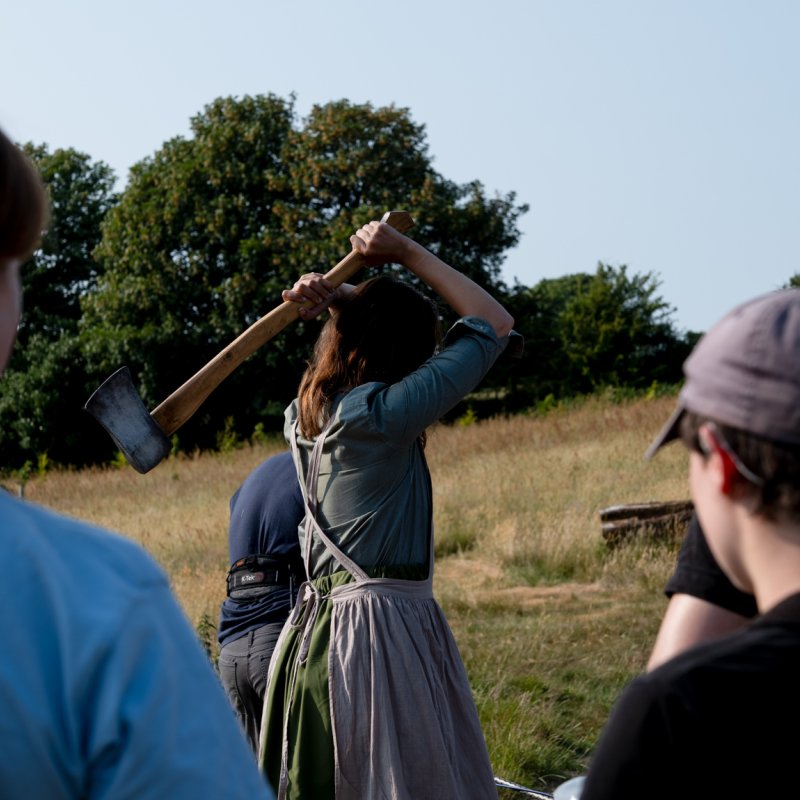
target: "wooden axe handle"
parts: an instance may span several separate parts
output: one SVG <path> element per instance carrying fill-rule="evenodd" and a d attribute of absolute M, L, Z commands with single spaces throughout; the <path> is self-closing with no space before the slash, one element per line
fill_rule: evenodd
<path fill-rule="evenodd" d="M 151 412 L 151 416 L 168 437 L 184 424 L 215 389 L 249 356 L 293 321 L 299 318 L 300 307 L 310 307 L 312 302 L 300 303 L 285 301 L 255 322 Z M 335 287 L 348 280 L 364 266 L 364 259 L 358 251 L 353 250 L 324 275 Z M 415 225 L 410 214 L 400 210 L 385 213 L 382 219 L 403 234 Z"/>

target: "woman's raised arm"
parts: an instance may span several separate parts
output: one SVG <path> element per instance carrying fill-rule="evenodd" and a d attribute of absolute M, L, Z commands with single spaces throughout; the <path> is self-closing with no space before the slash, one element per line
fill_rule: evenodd
<path fill-rule="evenodd" d="M 417 242 L 403 235 L 387 224 L 374 221 L 362 227 L 350 238 L 353 247 L 365 257 L 368 266 L 391 262 L 401 264 L 431 288 L 452 308 L 461 316 L 477 316 L 487 321 L 498 337 L 507 336 L 513 327 L 514 319 L 504 307 L 486 291 L 469 278 L 444 262 Z"/>

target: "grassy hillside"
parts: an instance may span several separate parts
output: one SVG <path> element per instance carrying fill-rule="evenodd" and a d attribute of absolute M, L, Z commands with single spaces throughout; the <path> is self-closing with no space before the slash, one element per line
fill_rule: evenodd
<path fill-rule="evenodd" d="M 674 399 L 663 398 L 616 405 L 597 399 L 541 417 L 523 416 L 435 428 L 429 435 L 428 455 L 434 483 L 437 556 L 434 589 L 451 623 L 469 673 L 496 775 L 545 791 L 582 770 L 615 696 L 628 679 L 643 668 L 666 602 L 661 589 L 675 558 L 675 542 L 652 543 L 641 537 L 611 551 L 602 540 L 599 513 L 605 506 L 643 501 L 687 499 L 686 456 L 679 444 L 669 448 L 653 462 L 643 462 L 642 453 L 673 407 Z M 242 448 L 229 453 L 170 459 L 143 476 L 128 468 L 46 473 L 25 486 L 27 499 L 111 528 L 143 544 L 167 570 L 182 606 L 215 658 L 214 630 L 227 572 L 228 498 L 249 471 L 281 445 Z"/>

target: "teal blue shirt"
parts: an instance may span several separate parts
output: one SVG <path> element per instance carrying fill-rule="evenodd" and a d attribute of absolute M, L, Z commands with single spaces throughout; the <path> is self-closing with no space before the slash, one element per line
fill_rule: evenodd
<path fill-rule="evenodd" d="M 318 486 L 319 522 L 336 545 L 362 568 L 417 567 L 427 574 L 432 517 L 432 495 L 429 474 L 419 436 L 477 386 L 507 345 L 508 337 L 498 339 L 488 322 L 473 316 L 460 319 L 446 335 L 443 347 L 421 367 L 396 384 L 373 382 L 356 387 L 343 395 L 335 407 L 322 458 Z M 341 569 L 317 540 L 312 545 L 311 578 Z M 300 471 L 304 481 L 313 441 L 298 436 L 301 459 Z M 286 411 L 285 433 L 288 441 L 297 413 L 296 399 Z M 306 532 L 301 525 L 301 546 Z"/>
<path fill-rule="evenodd" d="M 0 663 L 0 794 L 4 800 L 75 800 L 198 800 L 202 798 L 274 798 L 261 774 L 209 660 L 170 590 L 165 573 L 141 547 L 119 536 L 16 499 L 0 489 L 0 606 L 3 612 L 3 651 Z"/>

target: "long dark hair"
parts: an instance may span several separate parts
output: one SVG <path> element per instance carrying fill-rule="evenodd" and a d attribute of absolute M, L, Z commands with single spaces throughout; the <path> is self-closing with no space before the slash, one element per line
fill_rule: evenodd
<path fill-rule="evenodd" d="M 434 303 L 410 285 L 382 275 L 357 286 L 323 327 L 299 387 L 299 428 L 307 438 L 318 435 L 327 421 L 332 401 L 339 392 L 373 381 L 390 384 L 400 381 L 433 355 L 440 338 L 439 317 Z"/>

